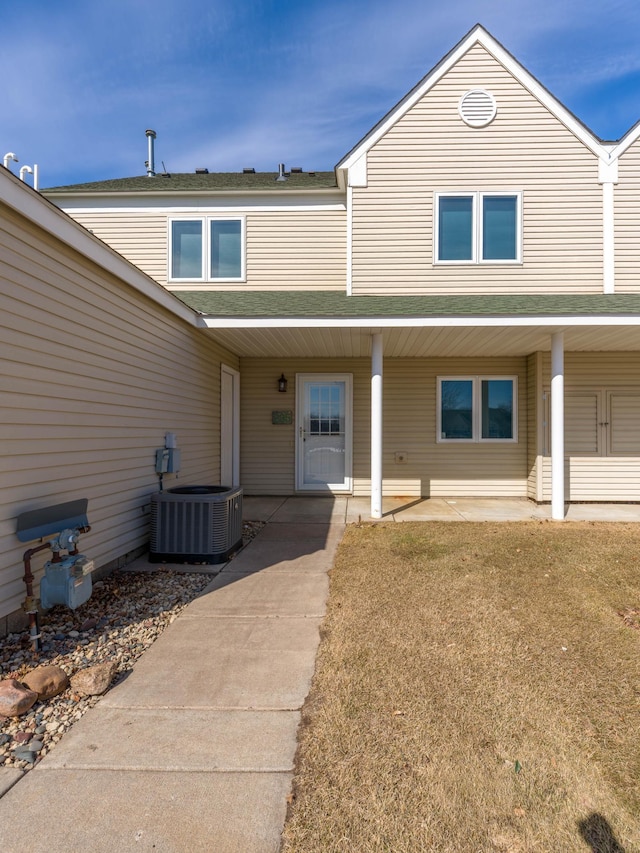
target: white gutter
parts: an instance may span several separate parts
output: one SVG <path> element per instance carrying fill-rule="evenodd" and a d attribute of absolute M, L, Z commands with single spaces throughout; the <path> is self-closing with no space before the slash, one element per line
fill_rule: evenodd
<path fill-rule="evenodd" d="M 294 328 L 435 328 L 499 327 L 504 326 L 529 327 L 550 326 L 562 328 L 574 326 L 578 327 L 599 326 L 640 326 L 640 314 L 634 315 L 588 315 L 516 316 L 512 315 L 490 316 L 470 316 L 458 317 L 442 316 L 410 318 L 406 317 L 384 318 L 379 317 L 337 318 L 282 317 L 278 318 L 233 318 L 202 315 L 201 324 L 209 329 Z"/>

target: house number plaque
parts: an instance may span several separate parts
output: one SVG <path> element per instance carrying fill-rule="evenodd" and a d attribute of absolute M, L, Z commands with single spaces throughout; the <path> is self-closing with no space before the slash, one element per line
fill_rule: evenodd
<path fill-rule="evenodd" d="M 283 411 L 272 411 L 272 424 L 283 425 L 289 425 L 293 423 L 293 412 L 290 410 Z"/>

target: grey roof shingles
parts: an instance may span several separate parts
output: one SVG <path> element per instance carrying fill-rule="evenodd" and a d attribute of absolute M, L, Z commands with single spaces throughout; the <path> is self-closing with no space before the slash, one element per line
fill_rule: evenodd
<path fill-rule="evenodd" d="M 338 189 L 335 172 L 297 172 L 287 173 L 287 180 L 277 181 L 277 172 L 261 172 L 249 173 L 239 172 L 217 173 L 158 173 L 153 177 L 141 176 L 100 181 L 48 188 L 42 191 L 45 195 L 50 194 L 157 193 L 162 194 L 180 192 L 187 193 L 228 192 L 260 192 L 269 191 L 280 192 L 298 190 L 327 189 Z"/>
<path fill-rule="evenodd" d="M 619 316 L 640 317 L 640 294 L 573 294 L 445 295 L 351 296 L 335 291 L 239 291 L 187 291 L 175 292 L 176 296 L 200 314 L 223 318 L 329 318 L 437 317 L 502 316 L 506 317 L 539 316 Z"/>

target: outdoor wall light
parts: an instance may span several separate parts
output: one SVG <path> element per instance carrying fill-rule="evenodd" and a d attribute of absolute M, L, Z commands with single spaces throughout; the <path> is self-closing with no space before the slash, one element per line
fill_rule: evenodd
<path fill-rule="evenodd" d="M 283 373 L 282 373 L 278 381 L 278 391 L 281 392 L 286 392 L 287 390 L 287 386 L 288 382 L 286 378 Z"/>

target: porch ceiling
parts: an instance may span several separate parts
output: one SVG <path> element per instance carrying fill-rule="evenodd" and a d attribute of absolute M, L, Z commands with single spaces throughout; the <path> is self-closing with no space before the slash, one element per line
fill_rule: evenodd
<path fill-rule="evenodd" d="M 193 291 L 175 294 L 201 315 L 200 322 L 221 343 L 241 357 L 370 357 L 372 332 L 383 332 L 384 356 L 394 358 L 519 356 L 550 349 L 552 333 L 565 332 L 565 351 L 640 351 L 640 294 L 543 294 L 400 296 L 351 296 L 335 291 L 254 291 L 231 292 Z"/>
<path fill-rule="evenodd" d="M 549 351 L 551 347 L 551 335 L 558 331 L 565 331 L 565 351 L 640 351 L 640 327 L 523 327 L 503 326 L 475 328 L 432 327 L 426 328 L 384 328 L 372 326 L 361 328 L 278 328 L 208 329 L 217 341 L 240 357 L 278 357 L 348 358 L 371 357 L 371 334 L 382 330 L 385 358 L 481 357 L 522 356 L 537 351 Z"/>

